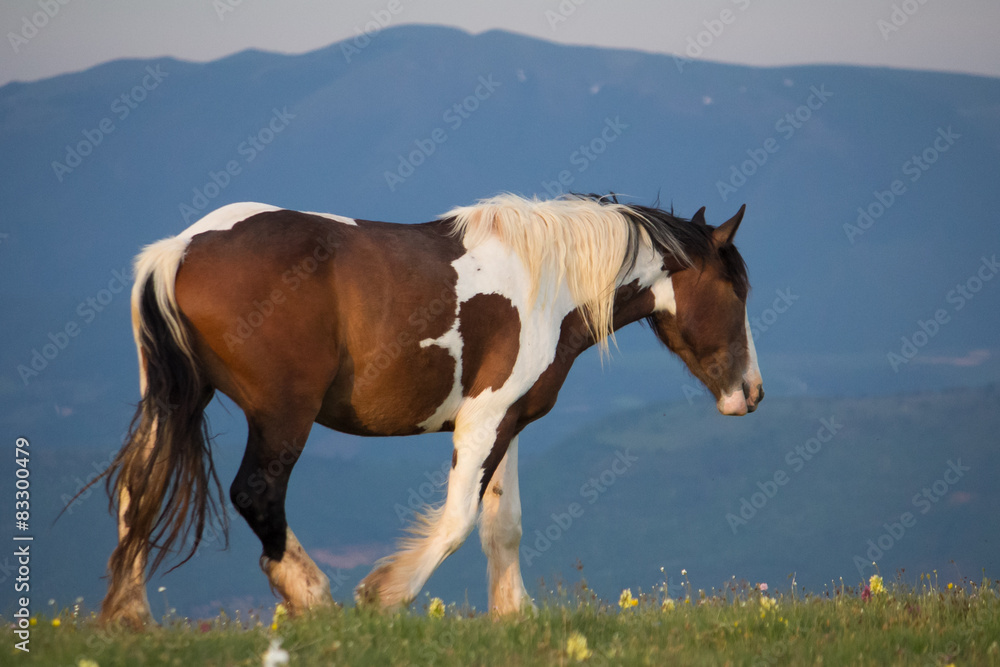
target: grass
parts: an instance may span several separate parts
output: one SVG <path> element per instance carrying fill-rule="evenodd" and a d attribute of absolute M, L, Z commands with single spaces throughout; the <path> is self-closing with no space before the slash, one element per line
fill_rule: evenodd
<path fill-rule="evenodd" d="M 1000 581 L 965 582 L 961 585 L 940 586 L 927 575 L 915 584 L 893 583 L 882 588 L 880 579 L 861 589 L 834 585 L 819 595 L 794 591 L 774 597 L 744 583 L 709 593 L 691 590 L 667 603 L 661 591 L 605 603 L 582 584 L 569 591 L 560 587 L 540 601 L 538 610 L 522 617 L 498 621 L 469 609 L 427 600 L 407 612 L 382 614 L 363 608 L 334 609 L 267 624 L 258 617 L 198 619 L 166 618 L 161 626 L 140 634 L 99 628 L 93 615 L 67 609 L 54 616 L 37 615 L 33 622 L 29 656 L 13 648 L 17 640 L 11 629 L 6 629 L 0 664 L 74 665 L 84 667 L 123 665 L 259 665 L 274 638 L 290 655 L 289 665 L 611 665 L 1000 665 Z"/>

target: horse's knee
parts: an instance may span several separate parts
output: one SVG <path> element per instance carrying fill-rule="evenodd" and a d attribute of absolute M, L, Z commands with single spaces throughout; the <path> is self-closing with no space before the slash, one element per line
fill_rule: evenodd
<path fill-rule="evenodd" d="M 519 546 L 523 532 L 521 524 L 520 517 L 515 520 L 505 521 L 500 519 L 497 523 L 499 524 L 496 533 L 498 543 L 502 546 L 515 549 Z"/>
<path fill-rule="evenodd" d="M 514 507 L 505 505 L 501 502 L 497 502 L 491 505 L 484 506 L 480 529 L 484 543 L 490 542 L 502 547 L 517 547 L 522 536 L 521 513 L 519 505 Z"/>
<path fill-rule="evenodd" d="M 480 528 L 482 546 L 484 551 L 488 555 L 496 555 L 502 552 L 517 552 L 522 536 L 522 529 L 520 521 L 508 522 L 494 518 L 493 520 L 484 522 Z"/>

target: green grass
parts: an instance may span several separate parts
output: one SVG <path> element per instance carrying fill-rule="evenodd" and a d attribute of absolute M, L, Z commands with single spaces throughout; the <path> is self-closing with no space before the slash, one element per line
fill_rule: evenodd
<path fill-rule="evenodd" d="M 562 665 L 575 664 L 706 665 L 1000 665 L 1000 582 L 986 580 L 948 588 L 923 577 L 917 585 L 892 584 L 871 596 L 837 586 L 821 594 L 786 594 L 773 599 L 746 584 L 708 594 L 691 590 L 670 609 L 664 609 L 662 593 L 638 594 L 636 605 L 621 609 L 618 601 L 603 602 L 582 584 L 572 591 L 558 590 L 540 603 L 537 612 L 501 621 L 449 604 L 440 618 L 429 615 L 427 598 L 407 612 L 386 615 L 360 608 L 334 609 L 267 625 L 258 618 L 166 619 L 163 625 L 143 633 L 101 630 L 92 615 L 63 610 L 57 617 L 38 615 L 32 628 L 30 656 L 15 650 L 12 630 L 6 628 L 1 664 L 90 665 L 259 665 L 272 639 L 280 638 L 292 665 Z M 584 637 L 587 645 L 571 656 L 570 637 L 578 646 Z"/>

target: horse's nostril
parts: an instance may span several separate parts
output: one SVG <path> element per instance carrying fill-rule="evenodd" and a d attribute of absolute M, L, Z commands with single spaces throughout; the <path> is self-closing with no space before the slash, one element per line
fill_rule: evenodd
<path fill-rule="evenodd" d="M 758 392 L 758 396 L 757 401 L 758 403 L 763 400 L 764 396 L 764 392 L 762 384 L 757 385 Z"/>

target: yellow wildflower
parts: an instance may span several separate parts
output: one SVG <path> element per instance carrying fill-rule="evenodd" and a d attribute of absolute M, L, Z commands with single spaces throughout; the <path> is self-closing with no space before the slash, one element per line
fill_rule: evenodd
<path fill-rule="evenodd" d="M 573 632 L 567 640 L 566 652 L 569 658 L 574 661 L 583 661 L 587 659 L 592 655 L 592 651 L 587 646 L 587 640 L 585 636 L 578 632 Z"/>
<path fill-rule="evenodd" d="M 30 625 L 33 626 L 37 625 L 37 617 L 31 617 L 30 621 L 29 622 Z"/>
<path fill-rule="evenodd" d="M 274 615 L 271 627 L 272 630 L 277 630 L 279 626 L 287 616 L 287 609 L 284 604 L 278 603 L 275 607 Z"/>
<path fill-rule="evenodd" d="M 51 623 L 53 627 L 58 627 L 62 624 L 59 618 L 54 618 Z"/>
<path fill-rule="evenodd" d="M 675 609 L 675 601 L 671 598 L 666 598 L 663 603 L 662 606 L 663 611 L 671 611 Z"/>
<path fill-rule="evenodd" d="M 948 590 L 952 590 L 954 586 L 955 585 L 951 582 L 949 582 L 947 586 Z"/>
<path fill-rule="evenodd" d="M 84 658 L 80 658 L 77 663 L 77 667 L 100 667 L 98 663 L 92 659 Z"/>
<path fill-rule="evenodd" d="M 869 584 L 870 590 L 872 595 L 877 595 L 885 592 L 882 576 L 875 574 L 870 577 Z"/>
<path fill-rule="evenodd" d="M 433 597 L 430 601 L 428 609 L 428 615 L 430 618 L 439 619 L 444 617 L 445 613 L 445 606 L 443 600 L 437 597 Z"/>
<path fill-rule="evenodd" d="M 620 608 L 624 610 L 638 605 L 638 600 L 632 597 L 631 589 L 624 589 L 621 594 L 619 601 Z"/>
<path fill-rule="evenodd" d="M 769 610 L 773 610 L 777 605 L 776 599 L 769 597 L 761 597 L 760 600 L 761 607 L 766 611 Z"/>

